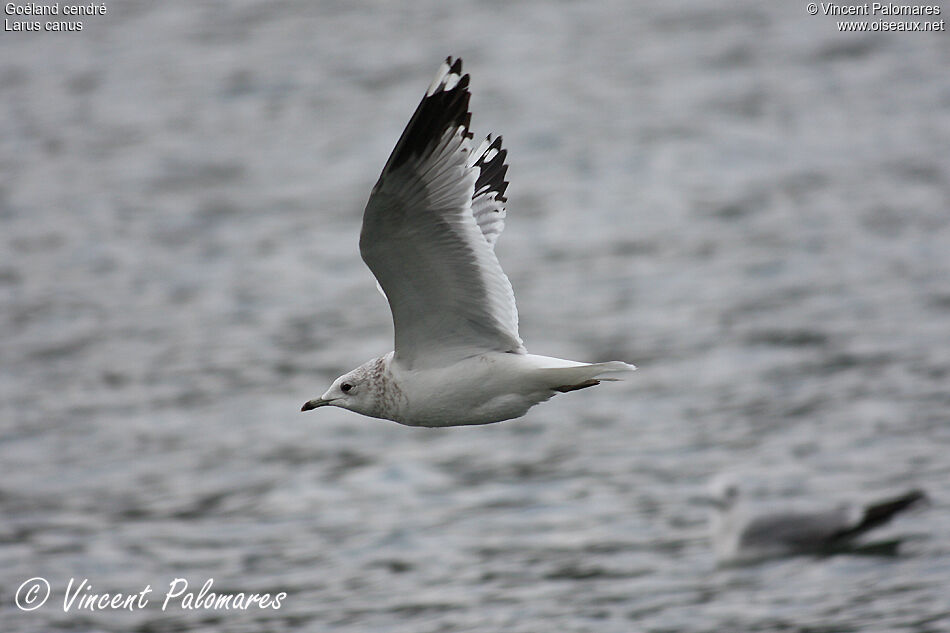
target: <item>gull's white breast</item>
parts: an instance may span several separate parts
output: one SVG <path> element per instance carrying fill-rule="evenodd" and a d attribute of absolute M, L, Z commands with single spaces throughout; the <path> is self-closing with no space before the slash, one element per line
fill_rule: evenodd
<path fill-rule="evenodd" d="M 402 395 L 399 422 L 406 425 L 434 427 L 485 424 L 522 416 L 533 406 L 552 397 L 555 393 L 541 368 L 549 359 L 536 355 L 493 352 L 467 358 L 446 367 L 430 369 L 408 370 L 401 368 L 397 362 L 390 364 L 390 374 Z"/>

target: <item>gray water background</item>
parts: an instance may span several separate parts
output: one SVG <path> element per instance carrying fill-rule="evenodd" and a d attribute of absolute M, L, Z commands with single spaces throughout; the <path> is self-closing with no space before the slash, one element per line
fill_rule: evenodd
<path fill-rule="evenodd" d="M 109 2 L 106 16 L 86 17 L 83 33 L 0 33 L 0 621 L 2 631 L 376 631 L 381 632 L 950 631 L 950 42 L 946 33 L 838 34 L 833 17 L 809 16 L 800 2 L 417 2 L 408 7 L 369 2 L 243 2 Z M 473 131 L 503 133 L 510 152 L 509 223 L 496 248 L 518 296 L 522 335 L 531 352 L 585 360 L 624 359 L 642 368 L 631 380 L 557 397 L 517 421 L 477 428 L 420 431 L 334 409 L 299 413 L 337 375 L 392 347 L 389 314 L 356 250 L 362 207 L 383 163 L 440 62 L 448 54 L 462 56 L 472 77 Z M 717 568 L 708 545 L 705 510 L 689 500 L 723 469 L 756 477 L 752 498 L 777 503 L 865 501 L 920 485 L 933 503 L 881 530 L 881 537 L 910 536 L 898 557 L 795 558 L 739 568 Z M 280 610 L 160 612 L 161 594 L 176 576 L 226 592 L 286 591 Z M 156 592 L 144 611 L 63 612 L 63 592 L 69 578 L 88 579 L 97 592 Z M 27 614 L 13 606 L 19 584 L 35 575 L 48 578 L 54 592 L 46 606 Z"/>

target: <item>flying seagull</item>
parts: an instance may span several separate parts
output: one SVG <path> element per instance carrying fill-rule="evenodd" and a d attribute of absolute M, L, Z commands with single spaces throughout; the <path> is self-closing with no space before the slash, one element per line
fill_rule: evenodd
<path fill-rule="evenodd" d="M 360 239 L 360 253 L 389 302 L 395 331 L 394 351 L 374 359 L 337 378 L 321 397 L 306 402 L 303 411 L 331 405 L 410 426 L 437 427 L 485 424 L 520 417 L 533 406 L 559 393 L 593 387 L 603 380 L 615 380 L 636 367 L 620 361 L 585 363 L 528 354 L 518 332 L 518 316 L 512 288 L 494 253 L 494 245 L 504 226 L 507 155 L 500 136 L 474 145 L 469 128 L 469 74 L 461 75 L 462 61 L 448 57 L 401 135 L 372 192 L 365 208 Z"/>
<path fill-rule="evenodd" d="M 901 540 L 863 543 L 857 541 L 867 532 L 887 523 L 897 514 L 925 500 L 926 496 L 921 490 L 911 490 L 901 495 L 877 501 L 864 506 L 845 504 L 836 507 L 809 511 L 779 510 L 768 513 L 752 513 L 741 504 L 739 483 L 734 477 L 720 477 L 713 480 L 710 495 L 701 499 L 712 506 L 711 526 L 713 547 L 719 562 L 748 562 L 766 558 L 806 554 L 823 555 L 841 553 L 893 553 Z"/>

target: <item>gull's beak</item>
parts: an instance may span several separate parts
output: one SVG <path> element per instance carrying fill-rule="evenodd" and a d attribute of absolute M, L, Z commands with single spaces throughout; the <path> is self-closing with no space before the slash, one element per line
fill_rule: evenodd
<path fill-rule="evenodd" d="M 307 402 L 302 406 L 301 411 L 304 412 L 312 410 L 319 407 L 324 406 L 331 404 L 332 400 L 326 400 L 322 398 L 317 398 Z"/>

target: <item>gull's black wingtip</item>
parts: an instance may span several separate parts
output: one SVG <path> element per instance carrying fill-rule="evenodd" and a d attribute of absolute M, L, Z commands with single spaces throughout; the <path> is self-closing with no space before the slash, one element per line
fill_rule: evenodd
<path fill-rule="evenodd" d="M 462 75 L 462 59 L 448 56 L 435 79 L 429 87 L 396 145 L 383 171 L 395 170 L 408 161 L 423 156 L 439 141 L 446 130 L 460 127 L 468 138 L 472 137 L 469 128 L 471 117 L 469 110 L 470 93 L 468 89 L 470 78 L 468 74 Z"/>
<path fill-rule="evenodd" d="M 887 523 L 897 514 L 918 504 L 929 504 L 929 498 L 923 490 L 913 489 L 899 496 L 874 503 L 865 507 L 861 520 L 854 526 L 835 535 L 834 540 L 842 540 L 849 539 Z"/>
<path fill-rule="evenodd" d="M 506 160 L 508 151 L 502 147 L 503 139 L 499 134 L 492 142 L 490 134 L 486 140 L 491 142 L 474 165 L 480 170 L 476 181 L 475 190 L 476 195 L 489 192 L 495 192 L 496 199 L 503 203 L 508 201 L 505 195 L 509 182 L 505 179 L 508 167 Z"/>

